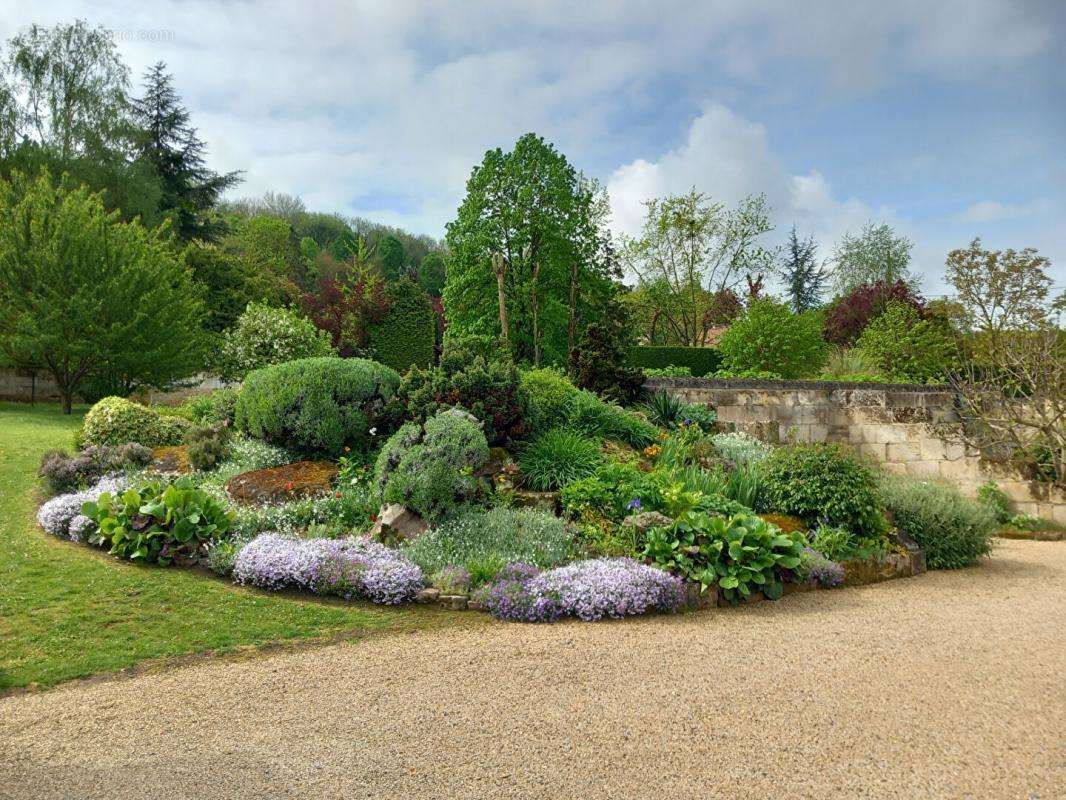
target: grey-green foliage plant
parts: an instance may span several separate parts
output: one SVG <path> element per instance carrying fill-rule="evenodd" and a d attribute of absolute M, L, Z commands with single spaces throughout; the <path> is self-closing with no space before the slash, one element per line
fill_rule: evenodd
<path fill-rule="evenodd" d="M 888 477 L 881 483 L 881 492 L 886 506 L 891 513 L 897 527 L 916 541 L 925 551 L 928 566 L 933 569 L 950 569 L 972 565 L 992 551 L 994 533 L 997 525 L 995 513 L 985 504 L 963 498 L 955 488 L 942 483 L 917 481 L 900 477 Z"/>
<path fill-rule="evenodd" d="M 428 574 L 434 574 L 449 566 L 462 567 L 470 571 L 476 582 L 484 581 L 486 572 L 493 572 L 485 565 L 493 565 L 498 569 L 508 563 L 524 562 L 544 569 L 563 563 L 569 556 L 572 537 L 563 521 L 547 511 L 537 509 L 498 507 L 490 510 L 476 509 L 467 511 L 431 530 L 404 546 L 403 551 Z"/>
<path fill-rule="evenodd" d="M 235 417 L 237 429 L 277 446 L 309 454 L 339 456 L 346 447 L 360 452 L 369 449 L 376 433 L 384 433 L 391 419 L 391 403 L 401 380 L 395 370 L 370 360 L 324 357 L 295 360 L 253 371 L 246 378 L 236 404 Z"/>
<path fill-rule="evenodd" d="M 430 521 L 439 521 L 461 506 L 478 498 L 481 488 L 477 472 L 489 461 L 489 447 L 480 425 L 473 417 L 459 408 L 438 412 L 423 424 L 407 422 L 386 442 L 375 464 L 375 482 L 384 503 L 402 503 Z"/>
<path fill-rule="evenodd" d="M 528 488 L 538 491 L 550 491 L 562 488 L 576 481 L 593 475 L 602 461 L 599 444 L 596 440 L 588 438 L 572 430 L 557 428 L 545 432 L 530 442 L 519 456 L 519 465 L 524 483 Z"/>

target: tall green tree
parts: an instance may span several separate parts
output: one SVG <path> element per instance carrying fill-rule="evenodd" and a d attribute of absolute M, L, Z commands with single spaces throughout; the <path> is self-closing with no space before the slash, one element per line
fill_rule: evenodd
<path fill-rule="evenodd" d="M 158 62 L 145 73 L 143 97 L 132 101 L 134 153 L 136 157 L 151 165 L 159 177 L 162 186 L 161 211 L 172 219 L 177 236 L 184 242 L 198 239 L 209 242 L 217 241 L 227 228 L 219 216 L 211 212 L 223 192 L 240 182 L 240 173 L 218 174 L 207 167 L 205 162 L 206 146 L 190 123 L 190 117 L 173 86 L 173 80 L 163 62 Z"/>
<path fill-rule="evenodd" d="M 901 280 L 913 290 L 917 290 L 917 281 L 909 270 L 913 242 L 898 234 L 887 224 L 876 225 L 867 223 L 859 236 L 846 232 L 834 250 L 834 283 L 837 294 L 845 295 L 862 285 L 872 285 L 880 281 L 890 285 Z"/>
<path fill-rule="evenodd" d="M 65 181 L 54 181 L 46 170 L 34 180 L 17 173 L 11 181 L 0 181 L 0 342 L 14 361 L 46 364 L 62 393 L 64 413 L 70 413 L 73 396 L 88 379 L 106 373 L 119 379 L 129 390 L 141 386 L 164 387 L 201 369 L 204 363 L 203 306 L 199 292 L 182 257 L 164 231 L 146 229 L 137 222 L 121 223 L 116 212 L 106 212 L 101 196 Z"/>
<path fill-rule="evenodd" d="M 399 278 L 406 264 L 406 254 L 402 242 L 395 236 L 390 234 L 382 238 L 377 249 L 382 271 L 385 277 L 390 280 L 395 280 Z"/>
<path fill-rule="evenodd" d="M 509 153 L 499 148 L 488 151 L 467 182 L 467 193 L 455 220 L 447 226 L 447 274 L 442 296 L 451 336 L 507 336 L 515 358 L 522 361 L 565 363 L 568 356 L 568 325 L 572 285 L 585 290 L 598 282 L 605 266 L 596 259 L 598 228 L 593 187 L 582 179 L 562 154 L 532 132 L 521 137 Z M 501 315 L 507 318 L 509 331 L 501 330 Z"/>
<path fill-rule="evenodd" d="M 647 201 L 645 219 L 640 236 L 624 241 L 623 258 L 628 267 L 649 290 L 644 294 L 649 300 L 657 300 L 656 323 L 663 323 L 681 345 L 702 346 L 712 301 L 721 290 L 734 288 L 746 274 L 760 275 L 772 265 L 773 254 L 760 243 L 759 237 L 773 229 L 765 196 L 750 196 L 733 209 L 712 201 L 703 193 L 693 190 L 687 193 Z"/>
<path fill-rule="evenodd" d="M 431 297 L 440 297 L 444 286 L 446 277 L 445 268 L 445 259 L 439 251 L 434 251 L 426 254 L 418 265 L 417 272 L 420 284 Z"/>
<path fill-rule="evenodd" d="M 785 286 L 786 295 L 794 312 L 799 313 L 817 307 L 821 302 L 830 276 L 828 270 L 818 262 L 816 256 L 817 246 L 812 237 L 805 240 L 799 240 L 795 226 L 793 225 L 777 271 Z"/>

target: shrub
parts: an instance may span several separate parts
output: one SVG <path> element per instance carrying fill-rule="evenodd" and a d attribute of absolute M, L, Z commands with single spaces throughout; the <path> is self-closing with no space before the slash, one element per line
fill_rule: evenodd
<path fill-rule="evenodd" d="M 519 457 L 519 466 L 526 486 L 536 491 L 552 491 L 593 474 L 602 460 L 599 445 L 596 441 L 570 430 L 557 428 L 545 432 L 528 444 Z"/>
<path fill-rule="evenodd" d="M 631 514 L 643 511 L 654 511 L 661 507 L 662 500 L 660 486 L 652 477 L 634 465 L 608 462 L 599 466 L 593 475 L 569 484 L 562 489 L 561 503 L 565 512 L 573 518 L 592 519 L 601 518 L 617 524 Z"/>
<path fill-rule="evenodd" d="M 446 341 L 440 364 L 432 369 L 412 368 L 404 378 L 399 391 L 399 399 L 413 421 L 424 421 L 440 411 L 460 405 L 484 424 L 484 432 L 490 444 L 500 444 L 511 438 L 520 438 L 525 431 L 528 411 L 528 400 L 521 386 L 518 372 L 509 356 L 501 354 L 491 358 L 478 354 L 459 343 Z"/>
<path fill-rule="evenodd" d="M 188 410 L 189 418 L 195 423 L 207 426 L 226 423 L 232 425 L 234 421 L 236 405 L 239 392 L 235 389 L 229 388 L 222 388 L 209 393 L 195 396 L 186 402 L 185 406 Z"/>
<path fill-rule="evenodd" d="M 431 366 L 435 357 L 436 321 L 429 297 L 424 290 L 407 277 L 388 285 L 386 292 L 388 309 L 381 319 L 369 325 L 367 331 L 368 344 L 376 360 L 402 373 L 413 366 L 424 368 Z"/>
<path fill-rule="evenodd" d="M 317 328 L 310 320 L 291 310 L 252 303 L 242 313 L 235 326 L 224 333 L 215 365 L 219 376 L 226 382 L 240 381 L 252 371 L 294 360 L 330 356 L 334 353 L 328 333 Z"/>
<path fill-rule="evenodd" d="M 822 336 L 821 317 L 811 311 L 794 315 L 787 305 L 771 300 L 759 300 L 751 303 L 744 315 L 735 321 L 723 335 L 719 343 L 724 367 L 735 372 L 750 370 L 775 372 L 787 379 L 797 378 L 817 373 L 827 358 L 828 348 Z"/>
<path fill-rule="evenodd" d="M 364 538 L 302 540 L 265 532 L 240 549 L 235 561 L 233 573 L 236 582 L 267 589 L 298 588 L 321 594 L 337 595 L 348 599 L 361 597 L 380 604 L 396 604 L 412 599 L 421 590 L 424 581 L 422 571 L 399 552 Z"/>
<path fill-rule="evenodd" d="M 277 446 L 312 454 L 339 455 L 347 447 L 357 451 L 365 451 L 371 446 L 372 430 L 389 425 L 389 404 L 399 385 L 399 375 L 389 367 L 365 359 L 307 358 L 256 370 L 248 375 L 237 402 L 235 418 L 239 429 Z"/>
<path fill-rule="evenodd" d="M 526 565 L 511 565 L 482 597 L 491 614 L 498 618 L 516 621 L 541 622 L 572 616 L 587 621 L 641 614 L 651 611 L 670 612 L 678 610 L 684 603 L 684 587 L 679 579 L 662 571 L 627 558 L 607 558 L 575 562 L 540 574 Z"/>
<path fill-rule="evenodd" d="M 152 450 L 136 443 L 115 446 L 99 445 L 89 447 L 72 456 L 58 450 L 49 451 L 43 455 L 38 474 L 47 482 L 51 493 L 70 492 L 93 483 L 105 475 L 132 467 L 145 467 L 152 459 Z"/>
<path fill-rule="evenodd" d="M 867 353 L 855 347 L 849 349 L 837 348 L 831 352 L 819 378 L 825 380 L 848 382 L 865 382 L 870 383 L 889 382 L 888 378 L 881 373 L 878 365 Z"/>
<path fill-rule="evenodd" d="M 569 378 L 556 369 L 548 367 L 538 369 L 522 371 L 520 375 L 521 386 L 528 398 L 529 408 L 529 429 L 534 432 L 539 432 L 559 424 L 560 420 L 567 419 L 569 404 L 580 393 Z"/>
<path fill-rule="evenodd" d="M 903 280 L 892 283 L 881 281 L 871 285 L 861 285 L 843 297 L 839 297 L 832 302 L 826 312 L 824 324 L 824 336 L 830 343 L 843 347 L 848 347 L 855 343 L 870 321 L 882 314 L 889 303 L 893 301 L 901 302 L 921 312 L 923 307 L 922 301 Z"/>
<path fill-rule="evenodd" d="M 737 514 L 731 517 L 711 516 L 701 512 L 691 512 L 680 516 L 671 527 L 651 529 L 646 535 L 643 555 L 649 562 L 699 583 L 703 588 L 716 584 L 728 600 L 735 601 L 750 596 L 753 591 L 761 590 L 768 599 L 777 599 L 783 594 L 783 584 L 796 578 L 795 570 L 800 566 L 805 540 L 800 533 L 786 534 L 753 514 Z"/>
<path fill-rule="evenodd" d="M 658 369 L 672 367 L 688 368 L 692 376 L 701 377 L 714 372 L 722 365 L 722 355 L 716 348 L 707 347 L 634 346 L 629 352 L 628 363 L 632 366 L 647 369 Z"/>
<path fill-rule="evenodd" d="M 977 489 L 977 500 L 989 508 L 998 523 L 1003 524 L 1010 522 L 1013 516 L 1011 500 L 1008 495 L 999 488 L 995 481 L 989 480 Z"/>
<path fill-rule="evenodd" d="M 93 521 L 84 515 L 82 510 L 85 503 L 98 500 L 102 494 L 122 491 L 129 485 L 125 477 L 104 477 L 89 488 L 78 492 L 58 495 L 42 504 L 37 513 L 37 522 L 49 534 L 79 542 L 86 541 L 95 528 Z"/>
<path fill-rule="evenodd" d="M 936 319 L 921 319 L 917 310 L 909 305 L 892 300 L 881 315 L 872 320 L 859 337 L 856 346 L 876 363 L 880 371 L 892 379 L 917 383 L 925 383 L 933 379 L 942 380 L 956 361 L 957 349 L 952 331 L 944 322 Z"/>
<path fill-rule="evenodd" d="M 585 328 L 570 355 L 570 371 L 577 386 L 625 403 L 636 401 L 643 392 L 644 375 L 640 369 L 626 365 L 633 329 L 626 306 L 612 298 L 602 310 L 602 316 L 596 323 Z"/>
<path fill-rule="evenodd" d="M 645 368 L 643 371 L 646 377 L 692 377 L 692 371 L 690 367 L 684 366 L 668 366 L 659 368 Z"/>
<path fill-rule="evenodd" d="M 193 469 L 200 471 L 212 470 L 222 462 L 228 455 L 229 448 L 232 432 L 230 428 L 224 425 L 218 425 L 213 427 L 195 428 L 186 435 L 185 443 L 187 447 L 189 462 Z"/>
<path fill-rule="evenodd" d="M 428 574 L 435 574 L 447 567 L 462 567 L 474 574 L 474 567 L 488 563 L 495 565 L 493 571 L 507 563 L 520 561 L 544 568 L 562 563 L 568 556 L 572 539 L 563 521 L 546 511 L 538 509 L 498 507 L 490 510 L 470 510 L 425 533 L 404 547 L 403 551 Z"/>
<path fill-rule="evenodd" d="M 605 438 L 622 442 L 636 448 L 642 448 L 656 442 L 659 433 L 656 427 L 643 418 L 614 404 L 603 401 L 593 393 L 581 390 L 570 401 L 567 412 L 566 426 L 587 436 Z"/>
<path fill-rule="evenodd" d="M 715 434 L 712 438 L 713 444 L 722 456 L 740 466 L 755 464 L 762 462 L 773 451 L 770 446 L 755 438 L 739 432 Z"/>
<path fill-rule="evenodd" d="M 893 516 L 896 526 L 924 548 L 928 566 L 934 569 L 952 569 L 970 565 L 991 552 L 996 521 L 994 513 L 986 505 L 965 499 L 953 487 L 943 484 L 910 480 L 902 478 L 886 478 L 881 487 L 886 506 Z"/>
<path fill-rule="evenodd" d="M 232 516 L 208 494 L 195 486 L 189 478 L 183 477 L 169 485 L 153 482 L 136 489 L 129 489 L 119 495 L 105 492 L 95 501 L 86 502 L 82 512 L 95 523 L 97 530 L 89 539 L 93 543 L 108 547 L 111 554 L 134 560 L 167 565 L 175 561 L 192 561 L 206 554 L 208 544 L 227 533 L 233 524 Z"/>
<path fill-rule="evenodd" d="M 886 529 L 877 487 L 877 478 L 869 466 L 839 445 L 811 444 L 778 448 L 760 465 L 765 486 L 763 503 L 769 510 L 797 516 L 810 524 L 820 520 L 844 527 L 857 535 L 877 535 Z"/>
<path fill-rule="evenodd" d="M 133 442 L 149 448 L 179 445 L 192 424 L 177 416 L 163 416 L 146 407 L 120 397 L 106 397 L 95 403 L 86 414 L 80 436 L 83 446 L 102 445 L 119 445 Z"/>
<path fill-rule="evenodd" d="M 402 503 L 429 520 L 439 520 L 460 505 L 475 499 L 479 491 L 479 481 L 475 473 L 489 461 L 489 448 L 478 422 L 460 409 L 449 409 L 430 417 L 424 424 L 406 423 L 387 442 L 379 455 L 375 467 L 375 482 L 385 503 Z"/>

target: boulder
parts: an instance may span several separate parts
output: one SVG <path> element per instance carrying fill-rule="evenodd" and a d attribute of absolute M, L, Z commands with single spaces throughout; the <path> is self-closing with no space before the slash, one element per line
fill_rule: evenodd
<path fill-rule="evenodd" d="M 427 530 L 429 526 L 418 514 L 402 505 L 398 504 L 387 504 L 381 508 L 376 521 L 371 531 L 371 536 L 384 541 L 392 541 L 405 542 L 415 539 Z"/>
<path fill-rule="evenodd" d="M 225 489 L 234 500 L 247 504 L 262 504 L 282 502 L 321 495 L 329 492 L 339 469 L 333 462 L 318 461 L 300 461 L 285 465 L 242 473 L 231 478 L 225 484 Z"/>
<path fill-rule="evenodd" d="M 653 528 L 666 527 L 672 524 L 673 520 L 669 517 L 658 512 L 652 511 L 633 514 L 625 518 L 621 524 L 623 527 L 632 528 L 637 532 L 642 534 Z"/>

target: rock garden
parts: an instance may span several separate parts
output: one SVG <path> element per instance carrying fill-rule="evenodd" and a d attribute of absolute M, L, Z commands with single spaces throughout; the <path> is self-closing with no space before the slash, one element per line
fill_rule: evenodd
<path fill-rule="evenodd" d="M 777 599 L 796 590 L 826 589 L 972 564 L 991 551 L 997 517 L 993 503 L 966 500 L 948 486 L 885 475 L 841 445 L 770 446 L 718 424 L 713 408 L 689 405 L 665 394 L 635 396 L 624 405 L 575 386 L 563 373 L 549 368 L 519 369 L 502 351 L 447 341 L 439 365 L 399 372 L 364 358 L 313 357 L 276 364 L 249 372 L 240 387 L 197 397 L 178 407 L 150 407 L 110 396 L 91 408 L 71 450 L 46 453 L 40 471 L 50 495 L 39 508 L 37 520 L 46 532 L 162 569 L 202 565 L 238 584 L 265 590 L 286 589 L 382 604 L 435 601 L 457 610 L 483 610 L 504 621 L 546 622 L 567 618 L 590 620 Z"/>

